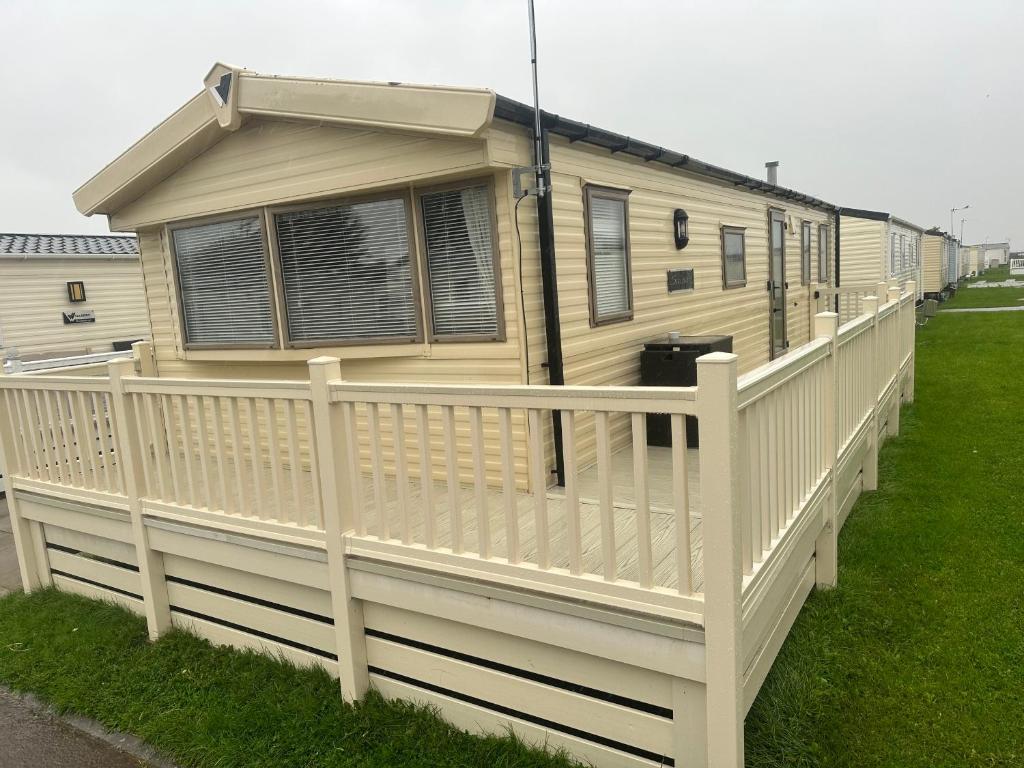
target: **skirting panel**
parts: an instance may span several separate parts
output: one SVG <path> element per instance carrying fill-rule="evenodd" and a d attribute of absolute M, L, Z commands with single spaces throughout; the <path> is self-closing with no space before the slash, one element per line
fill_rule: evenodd
<path fill-rule="evenodd" d="M 684 721 L 702 717 L 702 702 L 689 702 L 698 712 L 681 711 L 673 698 L 673 678 L 666 674 L 481 627 L 376 602 L 364 601 L 367 655 L 373 684 L 386 696 L 412 700 L 438 707 L 442 716 L 456 725 L 478 732 L 501 733 L 511 728 L 528 743 L 565 748 L 579 759 L 604 766 L 674 765 L 679 718 Z"/>
<path fill-rule="evenodd" d="M 51 501 L 40 496 L 19 494 L 19 504 L 24 516 L 40 524 L 45 551 L 45 566 L 50 580 L 58 589 L 118 604 L 140 614 L 144 614 L 141 585 L 128 517 L 125 513 L 55 499 Z"/>
<path fill-rule="evenodd" d="M 151 547 L 163 555 L 167 594 L 173 623 L 217 644 L 261 651 L 302 666 L 322 666 L 336 676 L 338 655 L 328 591 L 296 581 L 303 577 L 315 584 L 326 583 L 326 566 L 321 551 L 274 544 L 249 537 L 215 535 L 205 528 L 174 524 L 170 526 L 146 526 Z M 203 556 L 202 560 L 188 554 Z"/>

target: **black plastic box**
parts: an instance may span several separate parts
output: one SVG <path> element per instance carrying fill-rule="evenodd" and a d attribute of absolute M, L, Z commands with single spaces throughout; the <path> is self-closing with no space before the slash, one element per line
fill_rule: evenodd
<path fill-rule="evenodd" d="M 732 352 L 732 336 L 716 335 L 712 336 L 682 336 L 676 341 L 670 341 L 667 337 L 661 340 L 647 343 L 641 355 L 641 386 L 693 386 L 697 384 L 697 358 L 712 352 Z M 671 418 L 665 414 L 647 414 L 647 445 L 671 447 Z M 686 416 L 686 439 L 689 447 L 697 447 L 699 443 L 697 417 Z"/>

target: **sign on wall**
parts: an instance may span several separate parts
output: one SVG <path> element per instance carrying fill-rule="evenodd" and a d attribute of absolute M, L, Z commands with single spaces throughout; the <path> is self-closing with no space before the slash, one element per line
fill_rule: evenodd
<path fill-rule="evenodd" d="M 64 312 L 62 314 L 64 324 L 70 324 L 93 323 L 96 321 L 95 311 L 91 310 Z"/>
<path fill-rule="evenodd" d="M 694 272 L 692 268 L 687 269 L 675 269 L 667 271 L 667 285 L 669 293 L 692 290 L 694 289 Z"/>

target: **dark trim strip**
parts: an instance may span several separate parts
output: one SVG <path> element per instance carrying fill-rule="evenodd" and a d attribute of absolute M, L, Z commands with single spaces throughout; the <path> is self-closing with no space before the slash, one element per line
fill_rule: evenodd
<path fill-rule="evenodd" d="M 202 619 L 228 628 L 278 643 L 293 648 L 300 650 L 334 661 L 339 659 L 337 654 L 328 652 L 268 633 L 211 616 L 172 604 L 170 607 L 171 611 L 196 618 Z"/>
<path fill-rule="evenodd" d="M 675 762 L 673 758 L 620 742 L 595 734 L 542 718 L 465 694 L 411 678 L 404 675 L 379 668 L 371 665 L 367 668 L 372 673 L 477 706 L 545 728 L 594 743 L 651 761 L 662 766 L 674 766 Z"/>
<path fill-rule="evenodd" d="M 266 600 L 230 590 L 170 575 L 164 575 L 167 581 L 177 583 L 223 596 L 232 598 L 293 615 L 305 618 L 333 626 L 334 622 L 333 618 L 317 614 L 300 609 Z"/>
<path fill-rule="evenodd" d="M 365 635 L 375 637 L 496 671 L 609 703 L 614 704 L 671 720 L 674 712 L 670 709 L 541 674 L 524 670 L 502 663 L 369 628 L 365 628 Z"/>
<path fill-rule="evenodd" d="M 105 584 L 83 577 L 60 570 L 51 568 L 50 571 L 51 575 L 58 575 L 66 578 L 110 591 L 115 593 L 142 601 L 143 596 Z"/>
<path fill-rule="evenodd" d="M 113 566 L 137 573 L 139 572 L 138 566 L 86 552 L 85 551 L 49 542 L 45 543 L 46 548 L 67 553 Z"/>

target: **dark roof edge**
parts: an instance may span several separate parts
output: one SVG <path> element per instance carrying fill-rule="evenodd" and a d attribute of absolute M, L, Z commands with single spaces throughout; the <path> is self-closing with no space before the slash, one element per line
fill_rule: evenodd
<path fill-rule="evenodd" d="M 856 208 L 842 207 L 840 210 L 841 215 L 857 218 L 881 221 L 889 221 L 892 216 L 888 213 Z"/>
<path fill-rule="evenodd" d="M 579 141 L 606 149 L 615 154 L 620 152 L 648 162 L 658 162 L 667 166 L 705 176 L 777 198 L 793 201 L 832 212 L 839 210 L 838 206 L 808 195 L 703 162 L 687 155 L 590 125 L 565 118 L 541 110 L 541 125 L 551 133 L 570 139 L 571 143 Z M 533 107 L 497 94 L 494 117 L 528 127 L 534 126 L 534 112 Z"/>

